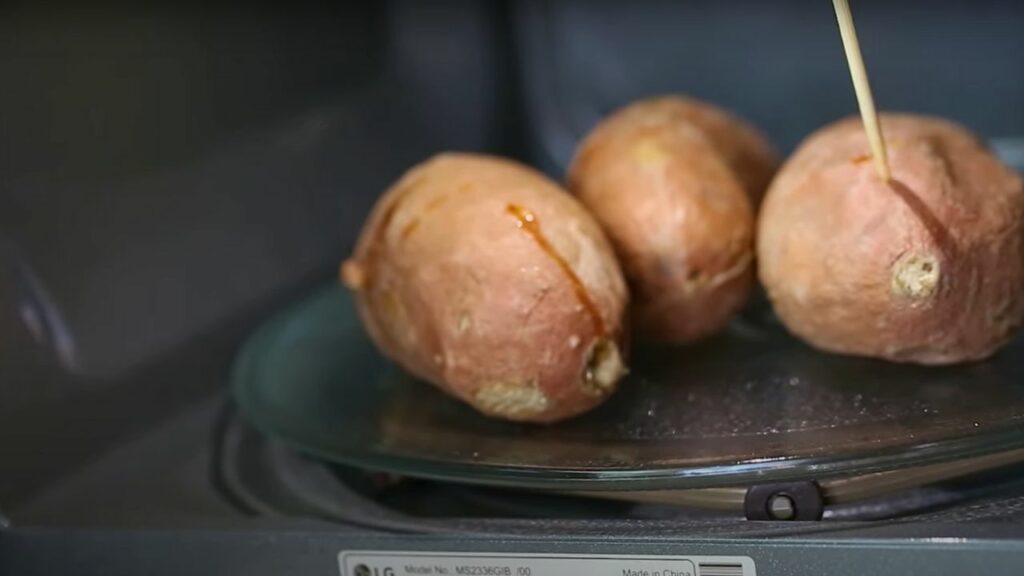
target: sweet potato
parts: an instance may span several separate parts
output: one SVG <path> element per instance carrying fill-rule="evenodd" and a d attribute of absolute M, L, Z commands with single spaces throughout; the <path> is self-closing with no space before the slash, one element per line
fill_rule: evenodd
<path fill-rule="evenodd" d="M 885 114 L 881 121 L 893 177 L 886 183 L 875 173 L 861 121 L 852 117 L 826 127 L 809 137 L 786 163 L 771 186 L 763 203 L 758 235 L 759 274 L 779 317 L 793 333 L 823 350 L 925 364 L 946 364 L 988 357 L 1009 339 L 1024 319 L 1024 187 L 1018 175 L 1000 163 L 982 143 L 961 126 L 940 119 L 901 114 Z"/>
<path fill-rule="evenodd" d="M 625 371 L 623 339 L 628 300 L 626 286 L 612 250 L 598 224 L 575 199 L 543 175 L 515 162 L 481 155 L 442 154 L 408 171 L 377 203 L 359 239 L 354 256 L 342 266 L 342 281 L 355 291 L 362 322 L 379 348 L 411 373 L 434 384 L 488 415 L 519 421 L 548 422 L 570 417 L 592 408 L 609 396 Z"/>
<path fill-rule="evenodd" d="M 568 186 L 593 213 L 611 238 L 633 292 L 633 319 L 639 336 L 656 342 L 686 343 L 720 331 L 747 300 L 754 283 L 753 260 L 754 210 L 777 164 L 773 150 L 759 133 L 743 121 L 711 105 L 680 97 L 662 97 L 633 103 L 602 121 L 582 142 L 568 173 Z"/>

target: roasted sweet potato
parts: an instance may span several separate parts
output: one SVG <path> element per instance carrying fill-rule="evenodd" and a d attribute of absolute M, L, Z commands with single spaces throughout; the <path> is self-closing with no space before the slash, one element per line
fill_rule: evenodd
<path fill-rule="evenodd" d="M 626 286 L 612 250 L 598 224 L 573 197 L 540 173 L 515 162 L 481 155 L 442 154 L 408 171 L 378 202 L 362 232 L 354 256 L 342 265 L 342 281 L 356 292 L 359 311 L 365 327 L 380 349 L 414 375 L 429 381 L 488 415 L 519 421 L 550 422 L 585 412 L 608 397 L 625 371 L 623 340 L 628 301 Z"/>
<path fill-rule="evenodd" d="M 777 164 L 772 148 L 759 133 L 743 121 L 711 105 L 680 97 L 661 97 L 630 104 L 601 122 L 581 143 L 568 174 L 568 186 L 592 212 L 609 235 L 622 264 L 633 293 L 633 317 L 637 333 L 644 339 L 667 343 L 686 343 L 720 331 L 747 300 L 754 283 L 753 249 L 755 208 Z"/>
<path fill-rule="evenodd" d="M 760 217 L 758 239 L 759 274 L 779 317 L 791 331 L 819 349 L 924 364 L 946 364 L 988 357 L 1009 339 L 1024 319 L 1024 188 L 1020 177 L 1002 164 L 979 140 L 962 127 L 944 120 L 904 114 L 886 114 L 881 118 L 893 180 L 882 181 L 870 161 L 869 145 L 859 118 L 849 118 L 824 128 L 808 138 L 783 167 L 767 193 Z"/>

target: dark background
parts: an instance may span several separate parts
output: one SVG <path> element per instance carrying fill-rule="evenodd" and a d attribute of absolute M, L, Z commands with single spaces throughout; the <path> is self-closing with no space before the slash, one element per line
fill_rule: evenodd
<path fill-rule="evenodd" d="M 716 102 L 753 120 L 787 153 L 807 133 L 856 109 L 832 10 L 828 0 L 476 2 L 385 2 L 312 2 L 112 5 L 95 3 L 0 5 L 0 508 L 27 497 L 60 474 L 223 385 L 239 340 L 268 313 L 335 275 L 375 197 L 412 164 L 446 148 L 511 154 L 560 177 L 578 139 L 604 114 L 636 97 L 678 91 Z M 852 3 L 879 107 L 941 115 L 965 123 L 1019 163 L 1024 152 L 1024 3 L 1008 0 L 906 1 L 863 0 Z"/>

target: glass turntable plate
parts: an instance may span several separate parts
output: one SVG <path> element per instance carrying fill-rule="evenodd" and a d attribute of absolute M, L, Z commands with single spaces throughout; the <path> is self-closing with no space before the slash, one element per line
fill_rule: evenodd
<path fill-rule="evenodd" d="M 238 357 L 233 378 L 234 394 L 244 414 L 262 431 L 300 450 L 331 461 L 416 476 L 448 480 L 559 490 L 636 490 L 719 487 L 800 479 L 819 480 L 936 464 L 1024 448 L 1024 339 L 1019 339 L 989 361 L 957 367 L 924 368 L 822 354 L 792 338 L 765 312 L 751 312 L 718 338 L 686 349 L 637 350 L 630 362 L 632 373 L 606 404 L 582 417 L 555 425 L 523 425 L 489 419 L 403 372 L 377 352 L 362 331 L 346 289 L 330 286 L 272 319 L 248 341 Z"/>

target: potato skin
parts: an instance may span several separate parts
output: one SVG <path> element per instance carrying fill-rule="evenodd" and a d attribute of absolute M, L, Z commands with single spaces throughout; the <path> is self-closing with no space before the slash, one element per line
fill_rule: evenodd
<path fill-rule="evenodd" d="M 695 341 L 719 331 L 746 302 L 753 287 L 754 209 L 777 164 L 775 153 L 761 135 L 748 124 L 711 105 L 680 97 L 659 97 L 633 103 L 605 118 L 581 143 L 568 174 L 568 186 L 593 213 L 612 240 L 633 292 L 633 319 L 638 336 L 656 342 L 677 344 Z"/>
<path fill-rule="evenodd" d="M 361 234 L 353 258 L 342 266 L 342 279 L 355 293 L 363 324 L 380 349 L 414 375 L 431 382 L 488 415 L 519 421 L 549 422 L 573 416 L 594 407 L 608 397 L 624 373 L 623 326 L 629 299 L 624 280 L 611 248 L 597 223 L 573 197 L 541 174 L 515 162 L 481 155 L 444 153 L 411 169 L 380 198 Z"/>
<path fill-rule="evenodd" d="M 946 364 L 987 358 L 1009 339 L 1024 320 L 1024 186 L 1019 176 L 1003 165 L 966 129 L 945 120 L 905 114 L 883 114 L 881 121 L 894 180 L 885 183 L 875 173 L 860 118 L 847 118 L 822 129 L 806 139 L 777 175 L 763 203 L 758 232 L 759 275 L 779 317 L 792 332 L 822 350 L 924 364 Z"/>

